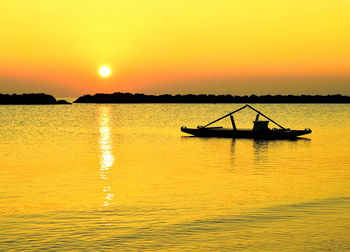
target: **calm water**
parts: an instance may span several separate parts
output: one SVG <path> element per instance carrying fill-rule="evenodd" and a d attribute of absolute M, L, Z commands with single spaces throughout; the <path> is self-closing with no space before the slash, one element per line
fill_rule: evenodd
<path fill-rule="evenodd" d="M 184 136 L 179 127 L 202 125 L 241 106 L 236 104 L 169 104 L 109 105 L 75 104 L 71 106 L 0 106 L 0 250 L 60 250 L 181 251 L 185 250 L 224 251 L 236 250 L 263 251 L 289 251 L 350 250 L 350 105 L 278 105 L 258 104 L 254 106 L 284 126 L 298 129 L 311 128 L 314 132 L 306 138 L 295 141 L 262 141 L 243 139 L 206 139 Z M 237 127 L 251 127 L 255 114 L 244 109 L 236 118 Z"/>

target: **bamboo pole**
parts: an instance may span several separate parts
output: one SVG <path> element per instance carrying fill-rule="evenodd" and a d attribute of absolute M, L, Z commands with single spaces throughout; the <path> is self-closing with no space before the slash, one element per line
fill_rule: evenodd
<path fill-rule="evenodd" d="M 210 125 L 225 118 L 226 117 L 231 115 L 247 107 L 248 106 L 250 105 L 246 105 L 238 109 L 223 116 L 218 119 L 215 120 L 211 122 L 204 126 L 202 127 L 205 128 Z"/>
<path fill-rule="evenodd" d="M 237 130 L 234 119 L 231 113 L 230 117 L 233 128 L 235 131 Z"/>
<path fill-rule="evenodd" d="M 250 108 L 259 114 L 263 116 L 267 119 L 272 122 L 278 126 L 283 129 L 285 129 L 284 127 L 279 124 L 268 117 L 264 115 L 264 114 L 250 106 L 251 105 L 246 104 L 246 106 Z"/>

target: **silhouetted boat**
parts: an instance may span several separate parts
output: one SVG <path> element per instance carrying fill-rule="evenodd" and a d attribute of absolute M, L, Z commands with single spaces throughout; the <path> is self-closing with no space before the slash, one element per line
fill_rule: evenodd
<path fill-rule="evenodd" d="M 197 128 L 193 128 L 181 127 L 181 131 L 195 136 L 202 137 L 214 137 L 237 138 L 267 139 L 292 139 L 304 135 L 312 133 L 311 129 L 297 130 L 292 130 L 288 128 L 285 128 L 271 119 L 266 116 L 248 104 L 215 120 L 211 122 L 204 126 L 198 126 Z M 256 120 L 252 122 L 255 124 L 252 129 L 237 129 L 232 115 L 237 112 L 247 107 L 257 112 Z M 230 117 L 233 129 L 231 129 L 220 127 L 207 127 L 229 116 Z M 268 128 L 269 121 L 277 125 L 280 129 L 272 129 Z M 268 121 L 259 120 L 260 115 L 266 118 Z"/>

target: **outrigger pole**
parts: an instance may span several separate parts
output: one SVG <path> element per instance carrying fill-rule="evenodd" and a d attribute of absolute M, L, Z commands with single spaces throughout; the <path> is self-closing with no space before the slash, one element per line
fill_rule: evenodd
<path fill-rule="evenodd" d="M 256 112 L 260 115 L 261 115 L 270 121 L 278 126 L 283 129 L 285 129 L 284 127 L 279 124 L 268 117 L 264 115 L 264 114 L 250 106 L 251 105 L 246 104 L 246 105 L 238 109 L 223 116 L 218 119 L 215 120 L 202 127 L 203 128 L 205 128 L 210 125 L 214 123 L 223 119 L 228 116 L 232 116 L 232 114 L 233 114 L 247 107 L 248 107 Z"/>
<path fill-rule="evenodd" d="M 247 107 L 249 105 L 246 105 L 236 110 L 225 115 L 218 119 L 215 119 L 217 120 L 211 122 L 204 126 L 202 127 L 205 128 L 210 125 L 225 118 L 226 117 L 231 115 Z"/>
<path fill-rule="evenodd" d="M 253 110 L 267 119 L 278 126 L 283 129 L 285 129 L 284 127 L 279 124 L 268 117 L 264 115 L 264 114 L 250 106 L 251 105 L 246 104 L 246 106 L 247 106 Z"/>

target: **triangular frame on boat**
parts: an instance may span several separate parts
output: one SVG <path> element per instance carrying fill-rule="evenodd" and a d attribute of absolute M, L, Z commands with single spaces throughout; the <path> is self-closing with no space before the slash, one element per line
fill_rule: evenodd
<path fill-rule="evenodd" d="M 270 121 L 275 124 L 282 129 L 286 130 L 285 129 L 287 128 L 285 128 L 273 120 L 251 106 L 247 104 L 246 105 L 238 109 L 223 116 L 209 123 L 204 126 L 199 126 L 202 128 L 206 128 L 210 125 L 223 119 L 229 116 L 230 116 L 232 124 L 234 129 L 236 128 L 235 125 L 232 115 L 248 107 L 249 108 L 258 113 L 258 115 L 260 115 L 264 117 Z"/>

